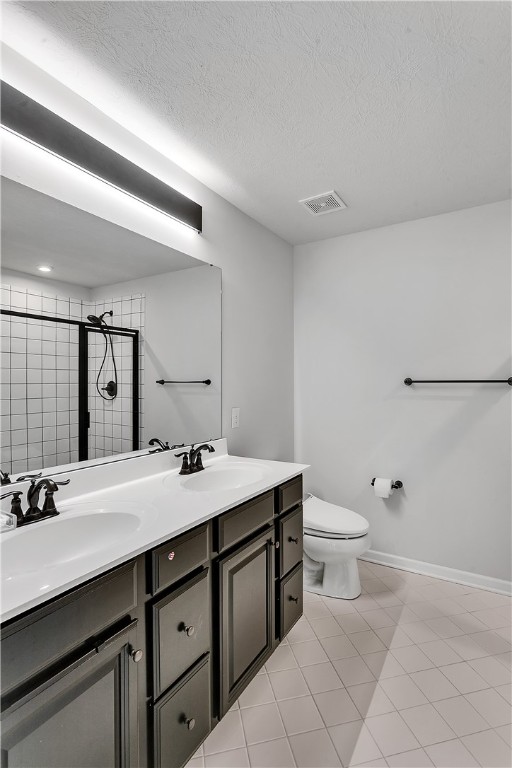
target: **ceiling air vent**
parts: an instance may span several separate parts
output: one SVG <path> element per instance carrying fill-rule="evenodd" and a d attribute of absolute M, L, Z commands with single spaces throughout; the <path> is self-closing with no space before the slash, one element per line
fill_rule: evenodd
<path fill-rule="evenodd" d="M 298 201 L 308 210 L 311 215 L 318 216 L 334 212 L 346 208 L 346 205 L 335 191 L 331 191 L 312 197 Z"/>

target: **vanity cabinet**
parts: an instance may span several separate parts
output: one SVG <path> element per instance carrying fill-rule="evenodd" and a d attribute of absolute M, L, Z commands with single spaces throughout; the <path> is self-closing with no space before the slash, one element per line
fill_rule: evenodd
<path fill-rule="evenodd" d="M 302 479 L 298 477 L 248 501 L 33 610 L 2 625 L 2 765 L 11 768 L 181 768 L 186 763 L 247 686 L 302 613 Z"/>
<path fill-rule="evenodd" d="M 145 737 L 145 729 L 140 722 L 140 712 L 144 710 L 144 668 L 145 654 L 143 624 L 138 613 L 138 575 L 143 569 L 139 558 L 2 627 L 2 765 L 23 768 L 90 768 L 108 768 L 140 765 L 139 755 L 140 739 Z"/>

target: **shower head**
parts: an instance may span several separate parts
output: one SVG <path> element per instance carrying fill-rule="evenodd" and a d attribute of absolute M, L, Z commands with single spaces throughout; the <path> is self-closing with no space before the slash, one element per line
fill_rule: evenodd
<path fill-rule="evenodd" d="M 106 325 L 106 321 L 104 319 L 105 315 L 113 316 L 113 311 L 111 310 L 105 312 L 98 317 L 92 314 L 87 316 L 87 320 L 92 324 L 101 326 L 102 325 Z"/>

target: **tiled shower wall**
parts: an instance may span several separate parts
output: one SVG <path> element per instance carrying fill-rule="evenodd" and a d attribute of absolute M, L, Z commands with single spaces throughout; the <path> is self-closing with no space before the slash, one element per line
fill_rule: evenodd
<path fill-rule="evenodd" d="M 2 315 L 0 332 L 2 360 L 1 372 L 0 411 L 1 440 L 0 449 L 1 469 L 14 473 L 43 468 L 78 460 L 78 331 L 76 326 L 36 319 Z M 4 285 L 1 289 L 1 308 L 77 320 L 86 319 L 89 314 L 100 314 L 107 309 L 113 309 L 115 315 L 109 320 L 112 324 L 142 331 L 139 355 L 141 404 L 144 369 L 143 351 L 144 297 L 140 294 L 99 303 L 54 294 Z M 91 425 L 89 441 L 89 459 L 131 450 L 131 396 L 126 394 L 131 385 L 132 344 L 120 343 L 115 348 L 120 385 L 119 398 L 108 404 L 90 389 L 89 405 L 91 413 Z M 94 374 L 98 345 L 89 346 L 89 361 L 90 379 Z M 143 410 L 141 406 L 140 432 L 143 428 Z M 105 384 L 108 378 L 102 376 Z"/>

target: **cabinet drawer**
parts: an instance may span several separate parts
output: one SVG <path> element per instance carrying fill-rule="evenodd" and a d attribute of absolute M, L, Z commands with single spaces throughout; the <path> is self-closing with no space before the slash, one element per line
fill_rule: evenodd
<path fill-rule="evenodd" d="M 210 731 L 210 661 L 208 656 L 188 677 L 159 702 L 154 706 L 154 768 L 181 768 L 193 754 Z"/>
<path fill-rule="evenodd" d="M 272 490 L 218 517 L 214 522 L 216 526 L 216 535 L 215 539 L 216 551 L 219 553 L 241 540 L 259 528 L 272 521 L 274 514 L 274 492 Z"/>
<path fill-rule="evenodd" d="M 279 575 L 284 576 L 303 559 L 303 511 L 301 506 L 279 520 L 279 538 L 280 546 L 277 551 L 279 556 Z"/>
<path fill-rule="evenodd" d="M 137 603 L 136 579 L 137 573 L 137 562 L 133 561 L 95 580 L 73 592 L 46 605 L 2 630 L 2 643 L 1 666 L 3 696 L 34 675 L 49 672 L 49 667 L 75 649 L 84 644 L 117 620 L 130 613 Z"/>
<path fill-rule="evenodd" d="M 152 595 L 156 594 L 160 590 L 170 585 L 204 563 L 209 559 L 209 524 L 207 523 L 171 540 L 165 544 L 152 551 L 151 555 L 152 561 Z"/>
<path fill-rule="evenodd" d="M 279 622 L 280 630 L 279 635 L 282 640 L 292 627 L 301 616 L 303 612 L 303 570 L 302 563 L 287 577 L 281 581 L 279 591 Z"/>
<path fill-rule="evenodd" d="M 278 490 L 278 509 L 279 513 L 285 512 L 302 503 L 303 491 L 302 474 L 280 486 Z"/>
<path fill-rule="evenodd" d="M 158 602 L 153 607 L 154 699 L 159 696 L 203 655 L 210 650 L 210 585 L 209 570 L 205 570 L 174 592 Z"/>

